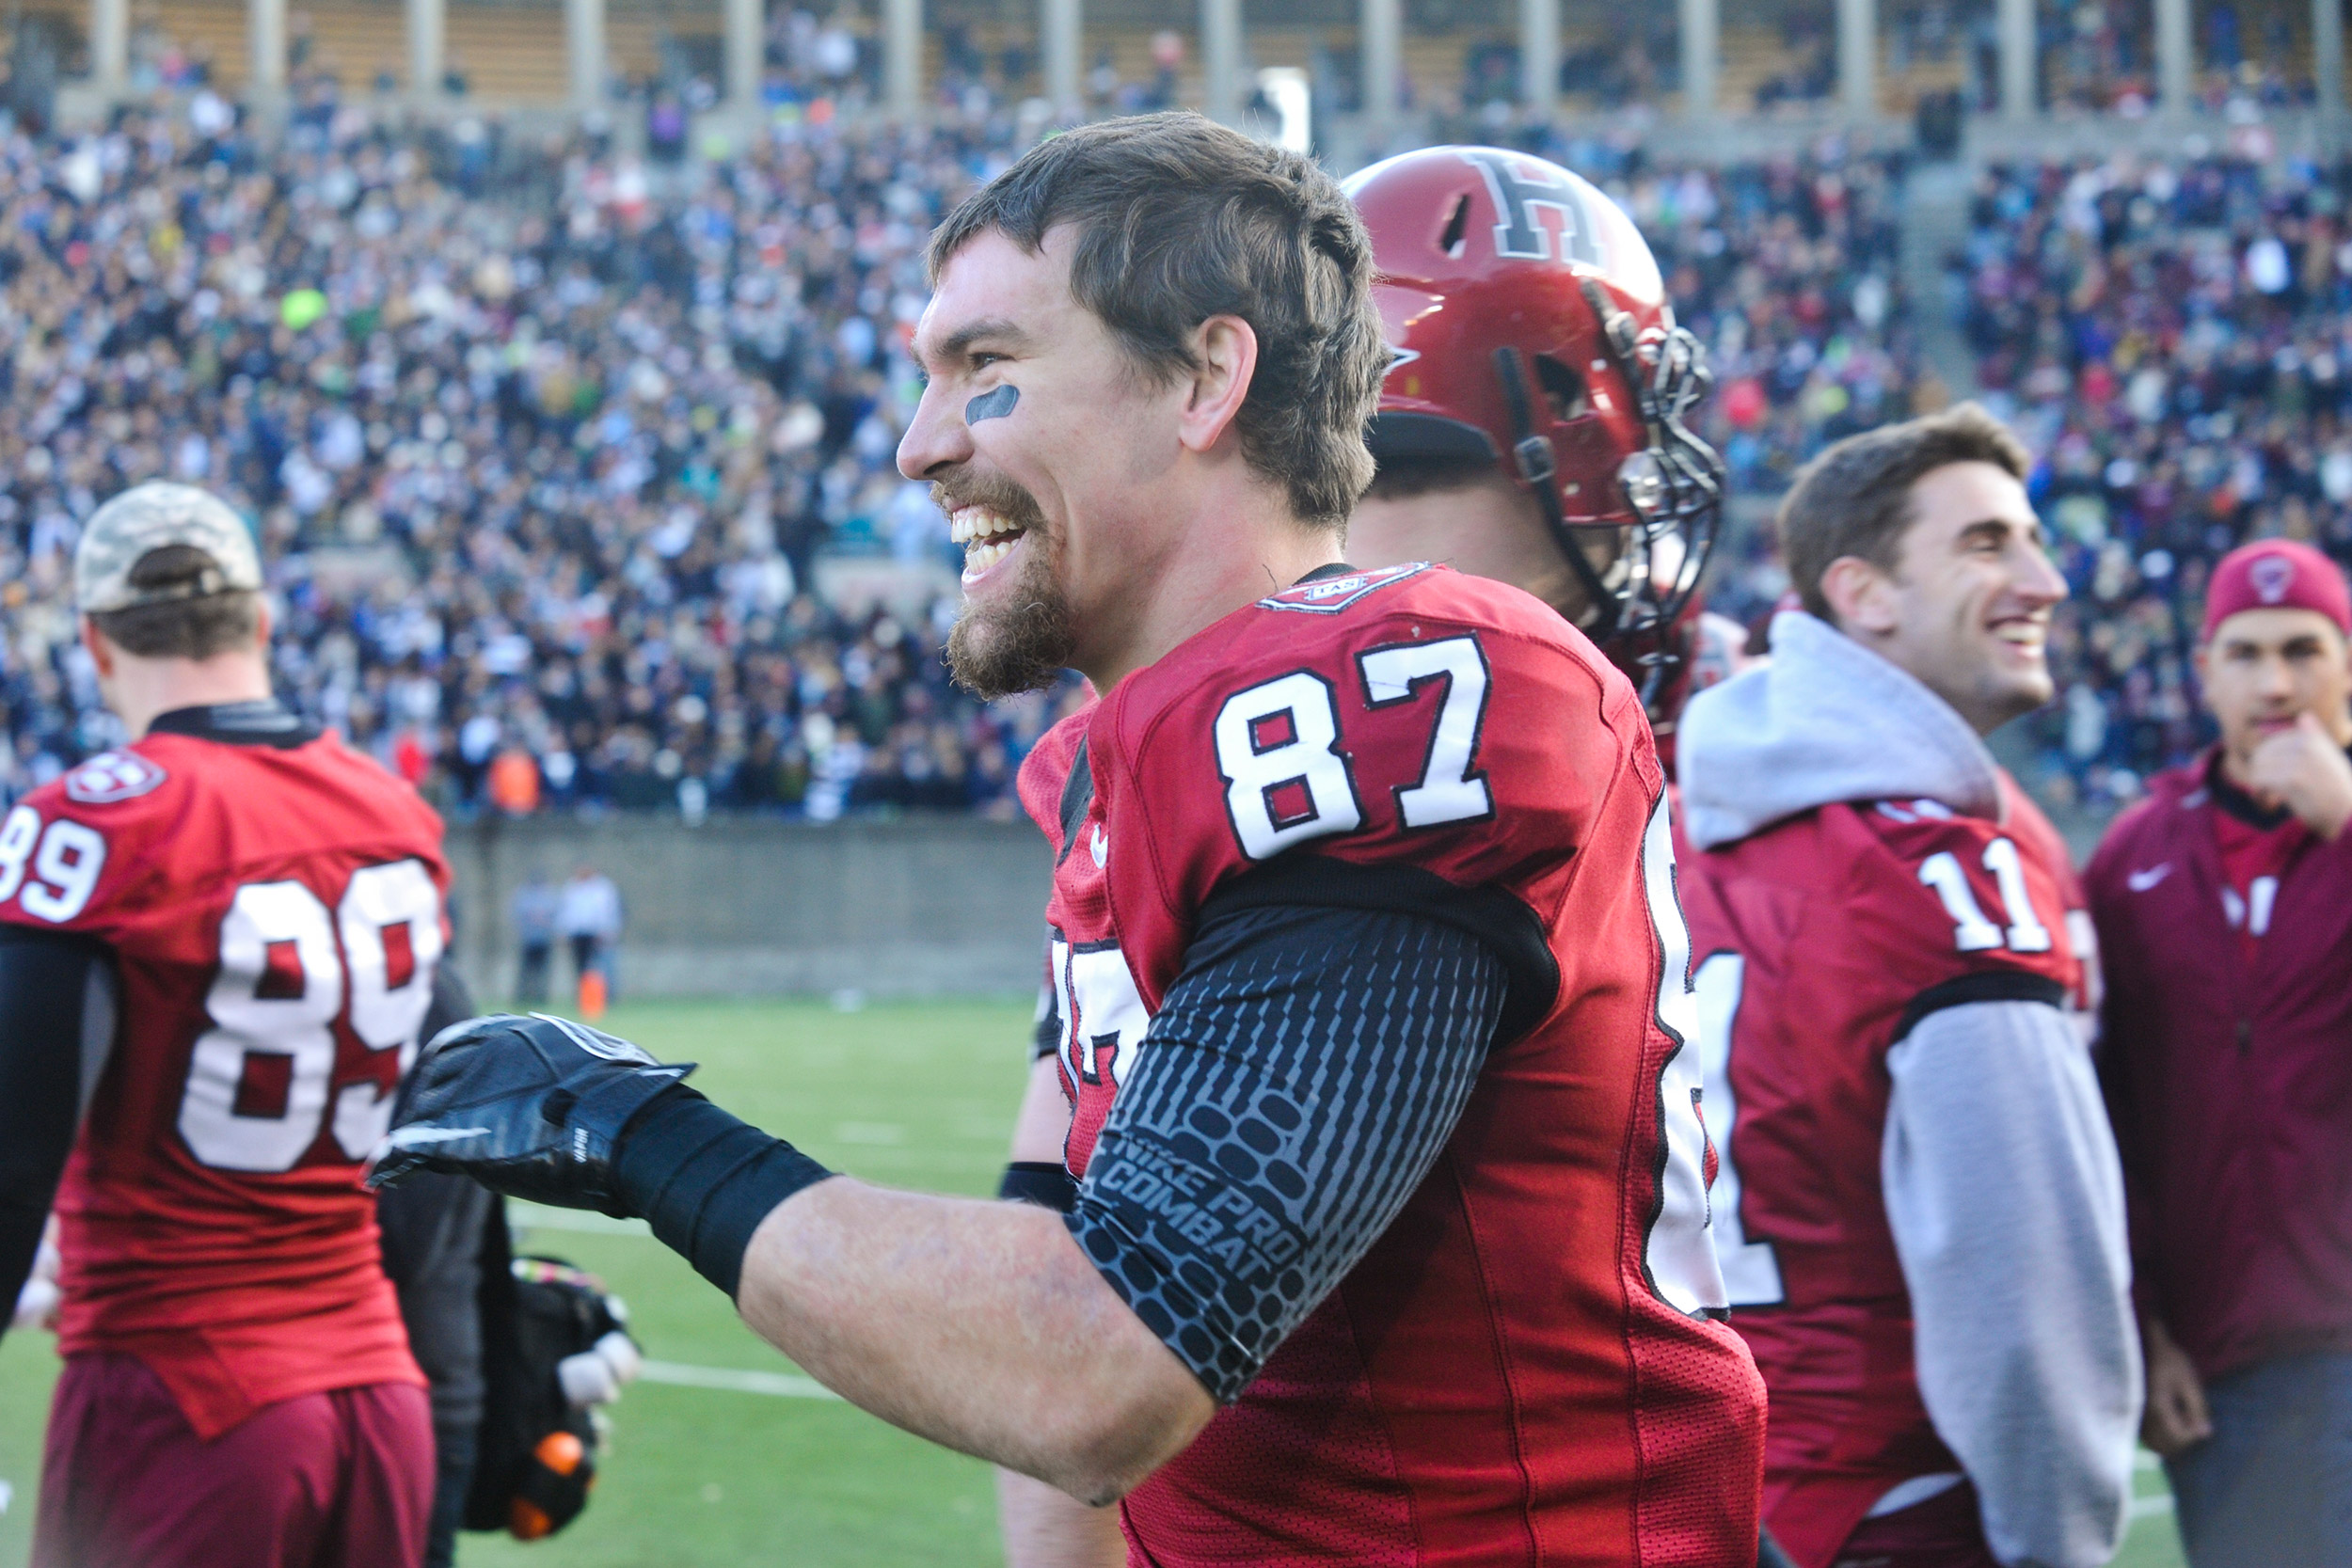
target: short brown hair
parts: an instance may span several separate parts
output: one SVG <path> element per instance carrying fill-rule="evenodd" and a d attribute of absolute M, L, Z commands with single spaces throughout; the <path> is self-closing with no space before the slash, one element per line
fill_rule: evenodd
<path fill-rule="evenodd" d="M 2030 455 L 2018 438 L 1979 404 L 1969 401 L 1941 412 L 1851 436 L 1829 447 L 1803 469 L 1778 509 L 1776 524 L 1791 583 L 1806 610 L 1824 621 L 1836 621 L 1820 587 L 1828 567 L 1841 557 L 1859 557 L 1891 575 L 1896 570 L 1902 537 L 1915 519 L 1912 487 L 1930 472 L 1959 462 L 1987 462 L 2024 481 L 2030 468 Z"/>
<path fill-rule="evenodd" d="M 259 627 L 260 594 L 249 591 L 234 590 L 171 599 L 90 614 L 89 619 L 103 637 L 124 652 L 138 657 L 205 659 L 252 644 Z M 208 573 L 218 576 L 218 565 L 203 551 L 188 545 L 170 545 L 149 551 L 131 569 L 129 579 L 133 589 L 149 592 L 190 589 Z"/>
<path fill-rule="evenodd" d="M 1047 139 L 956 208 L 933 234 L 927 260 L 933 282 L 958 250 L 983 232 L 996 230 L 1035 255 L 1051 229 L 1068 223 L 1078 230 L 1069 276 L 1073 296 L 1104 323 L 1143 372 L 1160 382 L 1195 369 L 1186 340 L 1208 317 L 1230 313 L 1248 323 L 1258 339 L 1258 366 L 1236 423 L 1244 456 L 1258 473 L 1285 486 L 1294 514 L 1319 526 L 1340 526 L 1371 480 L 1374 465 L 1363 437 L 1389 358 L 1372 296 L 1372 249 L 1359 216 L 1335 181 L 1311 160 L 1241 135 L 1191 112 L 1174 112 L 1097 122 Z"/>

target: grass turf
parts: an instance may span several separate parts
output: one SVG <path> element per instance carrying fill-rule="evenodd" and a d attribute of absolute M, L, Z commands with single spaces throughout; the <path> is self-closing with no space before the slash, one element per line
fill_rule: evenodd
<path fill-rule="evenodd" d="M 841 1402 L 647 1382 L 633 1386 L 614 1411 L 615 1433 L 590 1511 L 562 1536 L 528 1545 L 498 1536 L 464 1536 L 459 1558 L 468 1568 L 667 1568 L 687 1564 L 787 1564 L 794 1568 L 998 1563 L 992 1481 L 985 1465 L 920 1442 Z M 703 1062 L 694 1083 L 746 1117 L 787 1132 L 825 1163 L 881 1182 L 971 1194 L 992 1191 L 1023 1082 L 1025 1003 L 896 1004 L 847 1014 L 806 1001 L 624 1005 L 605 1022 L 666 1059 Z M 557 1214 L 569 1225 L 523 1231 L 521 1247 L 563 1256 L 599 1274 L 630 1305 L 633 1330 L 655 1361 L 702 1368 L 789 1373 L 790 1367 L 740 1325 L 726 1301 L 638 1227 L 572 1228 L 582 1220 Z M 0 1568 L 21 1568 L 26 1559 L 43 1418 L 56 1363 L 48 1337 L 25 1332 L 0 1341 L 0 1475 L 14 1494 L 0 1519 Z M 2137 1520 L 2118 1568 L 2178 1568 L 2181 1560 L 2169 1513 Z M 2161 1475 L 2142 1472 L 2141 1491 L 2161 1496 Z"/>

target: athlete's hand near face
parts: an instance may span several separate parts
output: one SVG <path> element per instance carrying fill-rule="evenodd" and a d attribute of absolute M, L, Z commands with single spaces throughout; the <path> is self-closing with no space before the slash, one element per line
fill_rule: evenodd
<path fill-rule="evenodd" d="M 2320 838 L 2333 841 L 2352 819 L 2352 762 L 2317 716 L 2306 710 L 2292 726 L 2279 729 L 2256 745 L 2249 760 L 2247 779 L 2254 793 L 2266 804 L 2286 809 Z"/>

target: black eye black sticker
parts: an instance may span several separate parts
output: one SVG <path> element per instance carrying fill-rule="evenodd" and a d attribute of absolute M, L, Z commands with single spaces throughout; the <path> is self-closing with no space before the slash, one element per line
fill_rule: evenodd
<path fill-rule="evenodd" d="M 1009 416 L 1014 409 L 1019 400 L 1018 388 L 1009 385 L 1003 385 L 968 401 L 965 411 L 967 425 L 987 420 Z"/>

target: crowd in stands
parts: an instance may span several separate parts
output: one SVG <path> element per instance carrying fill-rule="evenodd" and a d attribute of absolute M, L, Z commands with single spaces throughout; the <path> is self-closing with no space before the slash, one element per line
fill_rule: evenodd
<path fill-rule="evenodd" d="M 0 141 L 0 792 L 18 793 L 116 738 L 74 639 L 65 579 L 78 524 L 101 498 L 151 476 L 214 485 L 256 521 L 276 568 L 286 694 L 459 812 L 579 808 L 784 811 L 817 817 L 906 808 L 1009 813 L 1018 761 L 1074 691 L 984 707 L 949 685 L 938 651 L 955 610 L 954 563 L 928 493 L 896 475 L 892 453 L 917 388 L 904 342 L 926 297 L 920 246 L 946 206 L 1007 163 L 1030 132 L 1001 114 L 943 116 L 922 132 L 801 115 L 735 159 L 652 175 L 593 138 L 521 146 L 493 135 L 395 134 L 326 93 L 266 140 L 234 116 L 135 111 L 94 138 Z M 2111 803 L 2199 743 L 2189 648 L 2207 562 L 2242 539 L 2278 532 L 2352 555 L 2352 240 L 2342 211 L 2352 171 L 2209 160 L 1998 167 L 1983 177 L 1961 268 L 1980 382 L 2038 453 L 2035 489 L 2076 593 L 2056 641 L 2065 696 L 2038 730 L 2049 786 Z M 1827 440 L 1941 402 L 1893 267 L 1902 165 L 1836 151 L 1713 171 L 1655 166 L 1629 144 L 1536 140 L 1532 148 L 1585 171 L 1634 214 L 1719 378 L 1704 420 L 1741 496 L 1771 496 Z M 1723 562 L 1713 592 L 1735 615 L 1768 606 L 1776 578 L 1760 550 Z"/>
<path fill-rule="evenodd" d="M 278 578 L 281 689 L 457 812 L 576 807 L 784 810 L 817 817 L 908 807 L 1010 813 L 1017 763 L 1072 693 L 982 707 L 949 685 L 937 650 L 954 612 L 954 563 L 928 492 L 895 474 L 894 445 L 918 389 L 904 343 L 926 297 L 920 247 L 944 209 L 1009 161 L 1030 132 L 1001 115 L 941 115 L 927 131 L 791 115 L 739 158 L 650 172 L 592 137 L 541 146 L 462 122 L 454 132 L 396 134 L 319 85 L 282 134 L 265 138 L 196 94 L 84 139 L 0 141 L 0 389 L 15 416 L 0 431 L 0 791 L 18 793 L 116 738 L 74 639 L 65 578 L 79 521 L 105 495 L 153 476 L 213 485 L 257 522 Z M 1821 441 L 1903 406 L 1908 372 L 1886 243 L 1892 168 L 1820 159 L 1721 174 L 1651 168 L 1625 150 L 1545 148 L 1588 165 L 1651 230 L 1675 290 L 1724 374 L 1712 423 L 1743 483 L 1772 485 Z"/>
<path fill-rule="evenodd" d="M 2274 535 L 2301 539 L 2352 561 L 2352 238 L 2344 212 L 2352 168 L 2208 160 L 2044 164 L 1994 168 L 1981 178 L 1962 271 L 1967 284 L 1966 325 L 1992 404 L 2024 434 L 2040 460 L 2032 485 L 2075 595 L 2059 616 L 2054 646 L 2063 702 L 2035 720 L 2046 787 L 2099 804 L 2127 803 L 2151 770 L 2185 760 L 2202 742 L 2190 662 L 2210 563 L 2236 543 Z"/>
<path fill-rule="evenodd" d="M 634 166 L 581 144 L 499 151 L 477 199 L 460 192 L 468 150 L 389 135 L 346 105 L 262 143 L 233 122 L 199 132 L 183 115 L 129 114 L 107 135 L 68 144 L 0 144 L 0 689 L 9 735 L 0 784 L 18 792 L 113 738 L 68 613 L 67 569 L 80 520 L 107 494 L 153 476 L 213 485 L 257 521 L 278 577 L 279 686 L 289 696 L 458 810 L 565 805 L 783 808 L 820 817 L 887 805 L 1009 812 L 1011 769 L 1055 711 L 1048 699 L 983 708 L 952 690 L 936 652 L 955 593 L 943 528 L 926 492 L 897 478 L 892 450 L 916 388 L 903 341 L 926 296 L 920 246 L 944 206 L 1008 160 L 1010 135 L 992 125 L 780 136 L 660 198 Z M 896 559 L 886 594 L 818 595 L 819 544 Z"/>

